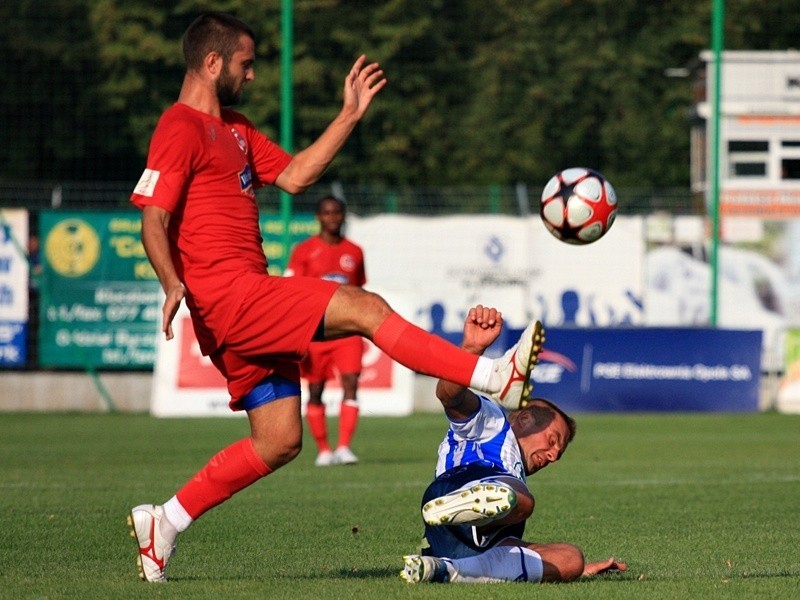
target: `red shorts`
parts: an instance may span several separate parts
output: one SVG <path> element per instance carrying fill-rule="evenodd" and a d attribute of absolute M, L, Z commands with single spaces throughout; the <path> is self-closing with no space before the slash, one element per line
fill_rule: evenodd
<path fill-rule="evenodd" d="M 322 342 L 312 342 L 309 347 L 308 353 L 300 364 L 301 375 L 311 383 L 319 383 L 335 378 L 341 374 L 360 374 L 362 365 L 363 341 L 360 336 L 351 336 L 335 340 Z"/>
<path fill-rule="evenodd" d="M 231 398 L 230 407 L 235 410 L 239 409 L 238 400 L 268 376 L 277 374 L 290 380 L 299 382 L 299 362 L 307 352 L 310 343 L 321 323 L 330 300 L 339 285 L 319 278 L 263 276 L 252 289 L 239 309 L 221 347 L 210 356 L 213 363 L 225 377 Z"/>

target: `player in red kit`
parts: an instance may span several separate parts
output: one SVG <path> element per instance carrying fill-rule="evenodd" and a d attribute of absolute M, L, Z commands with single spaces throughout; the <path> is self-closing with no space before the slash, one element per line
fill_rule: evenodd
<path fill-rule="evenodd" d="M 302 439 L 299 362 L 311 342 L 356 335 L 368 338 L 387 355 L 413 370 L 487 392 L 500 404 L 515 409 L 530 397 L 530 371 L 536 362 L 543 337 L 539 323 L 529 325 L 519 343 L 495 361 L 468 353 L 402 319 L 381 297 L 358 287 L 310 277 L 273 277 L 268 274 L 260 233 L 254 189 L 270 184 L 292 194 L 306 190 L 323 174 L 387 81 L 379 65 L 359 56 L 345 78 L 342 109 L 312 145 L 292 156 L 279 148 L 240 114 L 224 107 L 237 103 L 246 84 L 254 79 L 255 37 L 251 28 L 236 18 L 220 13 L 204 13 L 189 26 L 182 39 L 186 70 L 177 102 L 162 115 L 152 136 L 145 169 L 130 200 L 142 210 L 142 243 L 163 288 L 162 330 L 168 340 L 173 338 L 172 321 L 182 301 L 186 301 L 200 347 L 226 379 L 232 409 L 247 412 L 251 435 L 220 451 L 163 505 L 143 504 L 132 508 L 128 520 L 137 543 L 139 576 L 146 581 L 166 582 L 165 569 L 179 534 L 207 511 L 293 459 L 300 451 Z"/>
<path fill-rule="evenodd" d="M 306 408 L 306 419 L 317 446 L 318 452 L 315 464 L 321 466 L 355 464 L 359 460 L 349 446 L 357 426 L 358 417 L 357 388 L 362 365 L 363 343 L 360 336 L 351 336 L 336 340 L 311 343 L 307 353 L 300 365 L 301 374 L 309 383 L 309 398 Z M 344 236 L 342 232 L 346 216 L 346 207 L 344 201 L 328 195 L 317 203 L 316 216 L 320 224 L 320 233 L 295 246 L 290 257 L 285 276 L 309 276 L 361 287 L 366 283 L 365 267 L 362 249 Z M 326 381 L 338 376 L 341 382 L 343 394 L 340 406 L 338 440 L 335 450 L 331 450 L 327 434 L 326 409 L 322 396 Z"/>

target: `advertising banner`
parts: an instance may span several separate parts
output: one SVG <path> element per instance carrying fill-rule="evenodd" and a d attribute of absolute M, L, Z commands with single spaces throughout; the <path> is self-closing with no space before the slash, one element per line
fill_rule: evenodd
<path fill-rule="evenodd" d="M 29 319 L 29 265 L 27 257 L 28 235 L 28 212 L 22 209 L 1 209 L 0 214 L 0 367 L 23 367 L 27 360 L 27 347 Z"/>
<path fill-rule="evenodd" d="M 529 217 L 493 215 L 473 215 L 434 217 L 387 215 L 363 218 L 348 216 L 348 236 L 364 248 L 368 288 L 396 290 L 406 295 L 413 304 L 408 317 L 422 327 L 445 336 L 461 333 L 466 311 L 477 303 L 502 309 L 507 328 L 524 328 L 531 319 L 538 318 L 548 326 L 600 327 L 643 324 L 644 246 L 643 219 L 619 216 L 606 236 L 589 246 L 572 246 L 557 240 L 547 231 L 538 215 Z"/>
<path fill-rule="evenodd" d="M 40 234 L 42 253 L 42 271 L 40 305 L 39 362 L 44 367 L 90 367 L 119 369 L 150 367 L 155 359 L 155 331 L 161 315 L 158 301 L 160 286 L 145 254 L 140 237 L 141 220 L 138 211 L 93 212 L 43 211 L 40 215 Z"/>
<path fill-rule="evenodd" d="M 319 232 L 319 224 L 314 214 L 308 213 L 294 213 L 290 221 L 288 234 L 284 237 L 284 223 L 280 215 L 270 213 L 260 214 L 259 220 L 263 242 L 262 247 L 268 262 L 269 274 L 278 275 L 282 274 L 288 262 L 288 254 L 283 240 L 288 239 L 289 251 L 296 244 Z"/>
<path fill-rule="evenodd" d="M 40 218 L 43 264 L 40 312 L 39 363 L 47 367 L 76 367 L 135 369 L 152 367 L 155 362 L 155 332 L 161 317 L 159 298 L 160 286 L 142 246 L 140 212 L 134 210 L 109 212 L 65 211 L 42 211 Z M 260 219 L 264 251 L 270 263 L 270 272 L 280 273 L 286 261 L 283 245 L 283 222 L 279 216 L 267 214 Z M 313 215 L 296 215 L 290 223 L 289 239 L 294 243 L 316 233 L 318 226 Z"/>
<path fill-rule="evenodd" d="M 207 357 L 202 355 L 192 328 L 189 312 L 183 304 L 173 323 L 174 340 L 166 341 L 163 335 L 158 335 L 158 360 L 155 368 L 151 404 L 151 414 L 161 417 L 194 416 L 244 416 L 243 412 L 232 412 L 228 406 L 230 398 L 223 378 Z M 413 413 L 414 387 L 414 374 L 393 361 L 370 342 L 364 340 L 361 376 L 359 380 L 358 399 L 361 416 L 401 416 Z M 329 416 L 337 415 L 342 397 L 338 381 L 328 381 L 323 397 Z M 302 397 L 305 402 L 308 397 L 306 381 L 302 381 Z M 402 299 L 394 298 L 395 304 L 404 305 Z"/>
<path fill-rule="evenodd" d="M 727 330 L 707 328 L 649 328 L 551 328 L 547 330 L 545 348 L 534 371 L 535 395 L 551 399 L 568 412 L 617 411 L 697 411 L 746 412 L 759 410 L 761 331 Z"/>

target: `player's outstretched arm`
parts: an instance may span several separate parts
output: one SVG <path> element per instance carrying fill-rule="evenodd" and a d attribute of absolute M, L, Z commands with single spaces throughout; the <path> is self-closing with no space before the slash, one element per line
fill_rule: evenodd
<path fill-rule="evenodd" d="M 478 305 L 470 309 L 465 320 L 463 336 L 461 348 L 473 354 L 480 355 L 496 340 L 502 329 L 503 321 L 501 312 L 494 308 Z M 436 394 L 443 406 L 448 417 L 455 420 L 462 420 L 468 418 L 480 408 L 480 402 L 477 396 L 467 388 L 452 382 L 440 379 L 437 384 Z"/>
<path fill-rule="evenodd" d="M 612 557 L 603 561 L 594 562 L 585 564 L 583 572 L 583 577 L 590 577 L 608 572 L 617 571 L 627 571 L 627 564 Z"/>
<path fill-rule="evenodd" d="M 142 242 L 147 255 L 158 277 L 166 296 L 162 311 L 162 329 L 167 340 L 173 339 L 172 321 L 185 295 L 185 289 L 176 272 L 170 253 L 167 229 L 170 216 L 169 212 L 157 206 L 150 205 L 144 207 L 142 214 Z"/>
<path fill-rule="evenodd" d="M 301 193 L 318 180 L 343 146 L 357 124 L 361 120 L 377 94 L 387 83 L 380 65 L 375 62 L 367 64 L 366 56 L 362 55 L 355 62 L 345 79 L 344 86 L 343 105 L 340 112 L 315 142 L 295 155 L 292 160 L 276 180 L 276 186 L 292 194 Z"/>

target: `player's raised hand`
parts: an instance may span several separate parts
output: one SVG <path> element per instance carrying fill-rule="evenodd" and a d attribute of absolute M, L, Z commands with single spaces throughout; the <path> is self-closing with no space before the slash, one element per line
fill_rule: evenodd
<path fill-rule="evenodd" d="M 462 348 L 473 353 L 480 354 L 497 339 L 502 329 L 503 322 L 502 313 L 495 308 L 478 305 L 469 310 L 464 327 L 464 333 L 462 343 Z"/>
<path fill-rule="evenodd" d="M 377 62 L 366 64 L 366 55 L 361 55 L 355 62 L 345 79 L 344 90 L 343 110 L 349 112 L 358 120 L 363 117 L 376 94 L 386 85 L 387 81 L 382 70 Z"/>

